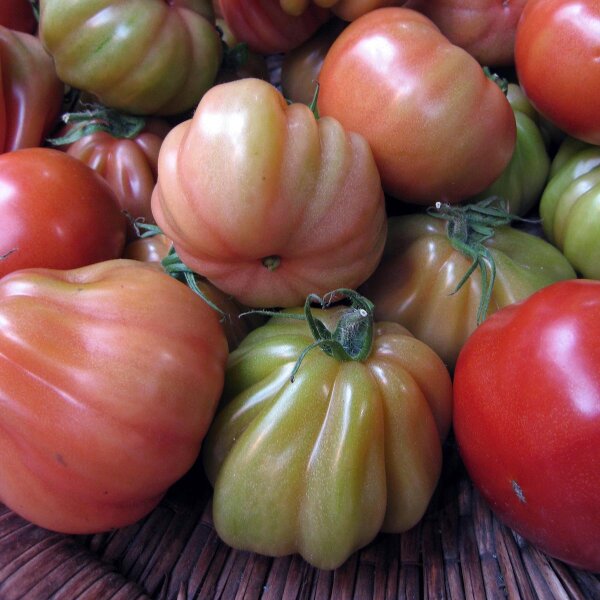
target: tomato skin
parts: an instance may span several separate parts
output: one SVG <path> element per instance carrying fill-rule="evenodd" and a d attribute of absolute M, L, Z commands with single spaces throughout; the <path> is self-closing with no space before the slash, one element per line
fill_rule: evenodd
<path fill-rule="evenodd" d="M 0 419 L 0 451 L 3 457 L 0 481 L 0 500 L 23 517 L 40 526 L 67 533 L 90 533 L 134 523 L 157 505 L 167 488 L 189 469 L 197 457 L 202 440 L 214 413 L 222 388 L 227 346 L 218 315 L 185 286 L 154 265 L 120 259 L 71 270 L 30 269 L 12 273 L 0 280 L 0 356 L 2 412 Z"/>
<path fill-rule="evenodd" d="M 7 28 L 28 33 L 32 33 L 35 31 L 37 24 L 30 2 L 27 0 L 3 0 L 0 4 L 0 25 Z"/>
<path fill-rule="evenodd" d="M 565 146 L 565 155 L 557 158 L 565 159 L 564 163 L 558 167 L 546 186 L 540 201 L 539 210 L 544 232 L 548 239 L 562 251 L 577 271 L 585 278 L 600 280 L 600 147 L 589 145 L 576 151 L 568 158 L 569 149 Z"/>
<path fill-rule="evenodd" d="M 352 552 L 370 542 L 379 531 L 402 532 L 417 523 L 426 509 L 438 479 L 442 460 L 441 441 L 446 437 L 450 424 L 451 381 L 445 367 L 433 351 L 396 323 L 375 323 L 373 348 L 367 360 L 339 362 L 315 348 L 304 357 L 292 384 L 288 378 L 302 350 L 314 341 L 305 322 L 276 317 L 250 334 L 229 358 L 223 401 L 204 442 L 203 457 L 207 474 L 214 486 L 213 517 L 217 533 L 231 546 L 275 556 L 298 552 L 312 565 L 329 570 L 343 563 Z M 313 312 L 333 330 L 340 313 L 333 310 Z"/>
<path fill-rule="evenodd" d="M 151 197 L 157 177 L 159 151 L 163 141 L 171 126 L 164 120 L 155 119 L 149 121 L 144 129 L 132 138 L 121 138 L 104 131 L 98 131 L 85 136 L 66 146 L 60 147 L 68 154 L 82 161 L 101 175 L 109 184 L 117 196 L 121 209 L 127 212 L 132 219 L 142 218 L 145 223 L 154 223 L 151 208 Z"/>
<path fill-rule="evenodd" d="M 418 11 L 429 17 L 452 43 L 463 48 L 483 65 L 492 66 L 509 66 L 514 64 L 514 49 L 516 28 L 526 0 L 512 0 L 508 2 L 499 2 L 495 0 L 471 0 L 466 3 L 462 0 L 409 0 L 404 6 Z"/>
<path fill-rule="evenodd" d="M 28 148 L 0 155 L 0 236 L 2 244 L 1 254 L 6 256 L 0 261 L 0 277 L 14 270 L 30 267 L 42 267 L 68 269 L 119 257 L 125 245 L 127 220 L 120 210 L 115 195 L 101 176 L 80 161 L 60 151 L 48 148 Z"/>
<path fill-rule="evenodd" d="M 288 51 L 300 45 L 314 34 L 319 27 L 329 19 L 330 15 L 328 10 L 312 5 L 299 16 L 294 16 L 287 13 L 280 7 L 279 0 L 220 0 L 220 11 L 233 35 L 241 42 L 247 43 L 250 50 L 264 54 L 272 54 Z"/>
<path fill-rule="evenodd" d="M 367 142 L 357 134 L 347 132 L 332 118 L 316 119 L 308 107 L 299 103 L 289 105 L 273 85 L 258 79 L 244 79 L 215 86 L 204 96 L 192 118 L 175 127 L 164 141 L 160 151 L 158 182 L 152 197 L 152 211 L 157 224 L 173 242 L 176 251 L 186 265 L 243 304 L 252 307 L 300 306 L 309 293 L 323 294 L 338 287 L 355 288 L 373 272 L 383 252 L 387 224 L 384 197 L 378 172 Z"/>
<path fill-rule="evenodd" d="M 597 58 L 600 41 L 600 4 L 594 0 L 535 0 L 527 3 L 518 25 L 515 43 L 515 64 L 519 81 L 526 94 L 538 111 L 562 130 L 572 136 L 594 144 L 600 144 L 600 120 L 597 115 L 600 102 L 600 64 Z"/>
<path fill-rule="evenodd" d="M 0 152 L 6 152 L 23 148 L 41 146 L 45 135 L 53 128 L 58 118 L 62 105 L 64 86 L 57 76 L 52 60 L 44 50 L 38 38 L 28 33 L 16 31 L 0 26 L 0 68 L 2 75 L 0 79 Z"/>
<path fill-rule="evenodd" d="M 314 4 L 321 7 L 330 9 L 333 14 L 346 21 L 350 21 L 354 20 L 370 11 L 387 6 L 393 6 L 405 4 L 405 0 L 313 0 Z M 303 13 L 311 3 L 310 0 L 279 0 L 283 10 L 290 14 L 299 15 Z"/>
<path fill-rule="evenodd" d="M 453 293 L 473 260 L 455 248 L 448 237 L 446 222 L 429 215 L 415 214 L 389 218 L 386 246 L 382 260 L 373 274 L 359 290 L 375 304 L 376 319 L 400 323 L 428 345 L 453 369 L 461 348 L 477 326 L 477 312 L 482 293 L 482 284 L 479 269 L 474 272 L 458 292 Z M 492 291 L 488 315 L 502 307 L 526 298 L 537 290 L 558 280 L 574 278 L 576 274 L 569 262 L 553 245 L 534 235 L 505 226 L 496 228 L 494 235 L 484 244 L 494 259 L 496 266 L 496 280 Z"/>
<path fill-rule="evenodd" d="M 54 60 L 57 72 L 62 81 L 96 97 L 101 104 L 132 114 L 176 115 L 194 107 L 204 93 L 213 83 L 222 58 L 221 42 L 212 18 L 206 18 L 204 13 L 213 14 L 211 3 L 207 0 L 200 2 L 200 13 L 194 2 L 165 2 L 161 0 L 129 0 L 125 3 L 114 0 L 67 2 L 60 0 L 41 0 L 39 29 L 41 41 Z"/>
<path fill-rule="evenodd" d="M 580 568 L 600 572 L 600 515 L 597 507 L 600 490 L 600 349 L 597 342 L 600 331 L 600 281 L 571 280 L 554 284 L 539 291 L 523 302 L 505 308 L 491 316 L 474 333 L 461 351 L 454 376 L 454 429 L 461 454 L 471 478 L 500 519 L 546 553 Z"/>
<path fill-rule="evenodd" d="M 515 119 L 509 103 L 499 87 L 486 77 L 479 63 L 464 50 L 451 44 L 428 18 L 418 12 L 404 8 L 382 8 L 366 14 L 350 24 L 336 39 L 325 58 L 319 78 L 320 90 L 318 103 L 320 114 L 334 116 L 346 129 L 363 134 L 372 148 L 385 192 L 402 201 L 417 204 L 431 204 L 437 201 L 456 203 L 480 192 L 497 178 L 511 159 L 516 139 Z"/>

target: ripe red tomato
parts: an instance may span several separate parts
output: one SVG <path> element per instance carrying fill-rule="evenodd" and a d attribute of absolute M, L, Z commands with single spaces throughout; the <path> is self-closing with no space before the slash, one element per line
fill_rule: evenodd
<path fill-rule="evenodd" d="M 372 11 L 352 22 L 337 38 L 326 55 L 319 77 L 320 89 L 318 104 L 321 116 L 333 116 L 348 130 L 363 134 L 372 148 L 385 191 L 396 199 L 417 204 L 431 204 L 437 201 L 459 202 L 482 191 L 500 175 L 512 157 L 516 138 L 515 117 L 508 101 L 498 86 L 486 76 L 480 64 L 464 50 L 452 44 L 427 17 L 411 9 L 391 7 Z"/>
<path fill-rule="evenodd" d="M 523 11 L 517 28 L 515 44 L 515 65 L 520 83 L 528 97 L 539 112 L 568 134 L 594 144 L 600 144 L 600 121 L 598 109 L 600 105 L 600 62 L 597 57 L 600 44 L 600 3 L 596 0 L 538 0 L 528 2 Z"/>
<path fill-rule="evenodd" d="M 0 241 L 0 277 L 12 271 L 28 267 L 41 267 L 68 269 L 119 257 L 124 247 L 127 221 L 119 208 L 116 196 L 102 177 L 81 161 L 57 150 L 46 148 L 30 148 L 0 154 Z"/>
<path fill-rule="evenodd" d="M 454 429 L 461 454 L 471 478 L 501 520 L 548 554 L 580 568 L 600 571 L 600 351 L 600 281 L 572 279 L 545 287 L 521 303 L 511 305 L 490 316 L 470 337 L 459 355 L 454 378 Z"/>

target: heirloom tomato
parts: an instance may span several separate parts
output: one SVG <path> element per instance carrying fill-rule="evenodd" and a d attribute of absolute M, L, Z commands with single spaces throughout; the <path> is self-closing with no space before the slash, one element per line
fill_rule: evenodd
<path fill-rule="evenodd" d="M 93 122 L 93 115 L 89 121 L 70 124 L 61 133 L 61 138 L 51 140 L 54 145 L 58 146 L 68 154 L 80 160 L 100 174 L 109 184 L 115 193 L 121 208 L 133 219 L 141 219 L 147 223 L 153 223 L 151 208 L 151 197 L 157 178 L 157 166 L 160 147 L 171 126 L 167 121 L 159 119 L 129 119 L 128 128 L 119 129 L 116 123 L 109 121 L 114 112 L 102 110 L 98 113 L 98 120 L 106 116 L 107 120 Z M 85 133 L 88 127 L 92 128 L 89 133 Z"/>
<path fill-rule="evenodd" d="M 475 207 L 468 207 L 457 211 L 450 221 L 431 215 L 420 214 L 390 217 L 387 244 L 381 264 L 360 290 L 374 302 L 376 319 L 400 323 L 435 350 L 449 367 L 453 368 L 460 349 L 480 321 L 500 308 L 527 297 L 538 289 L 558 280 L 574 278 L 576 274 L 566 258 L 553 246 L 539 237 L 508 226 L 509 218 L 498 218 L 504 225 L 490 226 L 491 237 L 480 236 L 481 218 L 487 215 L 475 211 Z M 479 266 L 457 290 L 458 286 L 473 264 Z M 491 279 L 492 260 L 495 271 L 495 281 Z"/>
<path fill-rule="evenodd" d="M 166 274 L 156 265 L 118 258 L 73 270 L 27 269 L 12 273 L 0 280 L 0 396 L 3 402 L 0 417 L 0 452 L 3 458 L 0 474 L 0 500 L 23 517 L 42 527 L 69 533 L 96 532 L 133 523 L 154 509 L 169 487 L 193 465 L 222 391 L 227 345 L 217 314 L 188 288 Z"/>
<path fill-rule="evenodd" d="M 278 0 L 220 0 L 220 8 L 222 16 L 233 34 L 240 42 L 245 42 L 252 51 L 264 54 L 271 54 L 285 52 L 297 47 L 313 35 L 321 25 L 331 17 L 328 10 L 312 5 L 299 16 L 290 15 L 281 8 Z"/>
<path fill-rule="evenodd" d="M 213 515 L 216 532 L 230 546 L 273 556 L 297 553 L 317 568 L 332 569 L 343 563 L 353 552 L 367 544 L 381 531 L 400 532 L 413 527 L 423 516 L 439 478 L 442 461 L 442 443 L 450 427 L 452 380 L 438 355 L 396 323 L 373 323 L 372 305 L 363 299 L 353 305 L 322 310 L 309 308 L 312 321 L 307 322 L 280 315 L 250 333 L 228 359 L 223 400 L 204 443 L 203 458 L 208 477 L 214 486 Z M 320 338 L 320 349 L 310 347 Z M 291 316 L 302 317 L 298 309 Z"/>
<path fill-rule="evenodd" d="M 459 356 L 454 377 L 454 429 L 460 452 L 472 480 L 500 519 L 547 554 L 583 569 L 600 571 L 600 357 L 600 281 L 574 279 L 547 286 L 524 301 L 502 309 L 485 321 L 467 341 Z"/>
<path fill-rule="evenodd" d="M 94 96 L 104 105 L 135 114 L 155 114 L 168 115 L 181 113 L 195 106 L 203 94 L 213 83 L 221 61 L 221 42 L 215 24 L 210 0 L 188 2 L 156 0 L 81 0 L 77 2 L 65 2 L 61 0 L 40 0 L 40 38 L 54 60 L 57 72 L 62 81 Z"/>
<path fill-rule="evenodd" d="M 250 78 L 215 86 L 203 97 L 192 118 L 178 125 L 168 134 L 160 150 L 158 182 L 152 197 L 152 210 L 156 222 L 172 242 L 183 263 L 244 304 L 255 307 L 298 306 L 309 293 L 323 293 L 335 287 L 356 287 L 372 273 L 379 261 L 385 241 L 386 227 L 385 203 L 379 175 L 369 146 L 362 136 L 344 130 L 336 120 L 329 117 L 317 120 L 307 105 L 298 103 L 289 105 L 275 87 L 264 81 Z"/>
<path fill-rule="evenodd" d="M 68 269 L 119 257 L 124 249 L 127 221 L 119 209 L 117 198 L 102 177 L 82 162 L 58 150 L 47 148 L 30 148 L 0 154 L 0 238 L 2 242 L 0 253 L 0 277 L 12 271 L 28 267 L 42 267 Z"/>
<path fill-rule="evenodd" d="M 519 86 L 510 82 L 508 86 L 507 99 L 515 98 L 515 104 L 511 103 L 515 117 L 517 132 L 516 144 L 511 160 L 497 179 L 483 191 L 468 201 L 473 202 L 494 196 L 501 197 L 505 202 L 507 210 L 512 214 L 525 215 L 538 204 L 548 177 L 550 166 L 550 160 L 543 135 L 536 121 L 530 115 L 533 110 L 529 103 L 523 105 L 526 101 L 521 93 L 511 91 Z"/>
<path fill-rule="evenodd" d="M 3 0 L 0 4 L 0 25 L 10 29 L 28 33 L 32 33 L 35 31 L 37 24 L 32 7 L 32 3 L 28 0 Z"/>
<path fill-rule="evenodd" d="M 41 146 L 45 136 L 55 125 L 60 113 L 63 99 L 64 86 L 57 76 L 52 60 L 44 50 L 38 38 L 27 33 L 16 31 L 0 26 L 0 153 L 23 148 Z"/>
<path fill-rule="evenodd" d="M 514 49 L 516 28 L 526 0 L 499 1 L 495 0 L 441 0 L 408 0 L 405 7 L 417 10 L 431 19 L 452 43 L 464 49 L 483 65 L 500 66 L 512 66 L 514 62 Z"/>
<path fill-rule="evenodd" d="M 537 0 L 528 2 L 523 11 L 517 28 L 515 44 L 515 65 L 520 84 L 537 110 L 561 129 L 572 136 L 596 144 L 600 144 L 600 119 L 598 109 L 600 102 L 600 62 L 597 57 L 600 44 L 600 3 L 596 0 Z"/>
<path fill-rule="evenodd" d="M 543 229 L 548 239 L 560 249 L 578 272 L 586 278 L 600 279 L 600 146 L 590 146 L 575 153 L 557 170 L 544 189 L 539 208 Z"/>
<path fill-rule="evenodd" d="M 318 105 L 320 114 L 334 117 L 348 130 L 363 134 L 372 148 L 385 191 L 399 200 L 416 204 L 430 204 L 437 201 L 456 203 L 480 192 L 498 177 L 511 159 L 516 139 L 515 117 L 508 101 L 498 85 L 487 77 L 479 63 L 463 49 L 452 44 L 426 16 L 401 6 L 375 10 L 350 23 L 337 38 L 326 55 L 319 78 L 320 87 Z"/>

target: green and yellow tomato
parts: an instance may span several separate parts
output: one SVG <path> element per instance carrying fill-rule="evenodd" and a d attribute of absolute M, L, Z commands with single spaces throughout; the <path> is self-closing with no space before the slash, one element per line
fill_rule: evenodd
<path fill-rule="evenodd" d="M 213 517 L 217 533 L 228 545 L 272 556 L 298 553 L 311 564 L 328 570 L 339 566 L 355 551 L 370 542 L 379 531 L 400 532 L 413 527 L 422 517 L 437 483 L 442 463 L 442 443 L 450 427 L 452 383 L 444 364 L 432 350 L 396 323 L 373 323 L 370 304 L 324 310 L 310 308 L 312 316 L 338 340 L 344 340 L 345 355 L 330 341 L 320 344 L 329 354 L 317 348 L 304 352 L 315 342 L 314 329 L 304 321 L 278 316 L 249 334 L 228 360 L 223 401 L 203 445 L 203 459 L 207 474 L 214 486 Z M 291 316 L 301 316 L 300 311 L 291 311 Z"/>

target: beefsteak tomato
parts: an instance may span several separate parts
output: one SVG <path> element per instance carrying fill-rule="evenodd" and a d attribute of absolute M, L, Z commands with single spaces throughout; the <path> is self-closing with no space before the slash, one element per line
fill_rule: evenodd
<path fill-rule="evenodd" d="M 76 2 L 65 2 L 61 0 L 40 0 L 40 38 L 54 60 L 57 72 L 62 81 L 96 97 L 101 104 L 133 114 L 154 114 L 169 115 L 181 113 L 195 106 L 204 92 L 213 84 L 221 61 L 221 41 L 214 24 L 211 0 L 184 1 L 144 0 L 83 0 Z"/>
<path fill-rule="evenodd" d="M 413 10 L 400 7 L 377 9 L 350 23 L 337 38 L 326 55 L 319 78 L 320 88 L 318 103 L 320 114 L 335 117 L 347 130 L 358 132 L 366 138 L 372 148 L 385 191 L 401 201 L 418 204 L 431 204 L 438 201 L 456 203 L 479 193 L 499 176 L 512 157 L 516 139 L 515 117 L 509 103 L 499 86 L 486 76 L 480 64 L 464 50 L 452 44 L 427 17 Z"/>
<path fill-rule="evenodd" d="M 372 276 L 361 288 L 361 292 L 374 302 L 376 319 L 400 323 L 435 350 L 452 370 L 463 343 L 483 319 L 500 308 L 525 298 L 535 291 L 556 281 L 576 277 L 575 272 L 565 257 L 551 244 L 538 237 L 507 225 L 510 219 L 499 218 L 505 224 L 490 228 L 490 236 L 478 242 L 482 213 L 459 210 L 450 221 L 424 214 L 390 217 L 387 242 L 382 261 Z M 476 262 L 480 265 L 457 290 L 458 286 Z M 492 261 L 495 269 L 495 281 L 490 280 Z"/>
<path fill-rule="evenodd" d="M 203 446 L 203 459 L 208 477 L 214 485 L 213 515 L 216 531 L 228 545 L 274 556 L 297 552 L 318 568 L 331 569 L 343 563 L 351 553 L 370 542 L 380 530 L 391 532 L 406 531 L 420 520 L 436 487 L 442 463 L 441 444 L 450 427 L 451 379 L 438 355 L 395 322 L 373 324 L 372 305 L 363 299 L 352 306 L 322 310 L 306 307 L 313 321 L 275 317 L 251 333 L 229 357 L 223 400 Z M 303 355 L 327 329 L 340 344 L 329 341 Z"/>
<path fill-rule="evenodd" d="M 274 86 L 262 80 L 249 78 L 215 86 L 204 96 L 192 118 L 178 125 L 168 134 L 160 149 L 158 182 L 152 197 L 152 210 L 156 222 L 173 243 L 184 264 L 248 307 L 298 307 L 309 293 L 323 293 L 334 287 L 356 287 L 372 273 L 379 261 L 385 244 L 386 218 L 384 197 L 379 176 L 370 148 L 362 135 L 346 132 L 335 119 L 328 117 L 317 120 L 309 108 L 300 102 L 289 106 Z"/>
<path fill-rule="evenodd" d="M 28 267 L 40 267 L 70 269 L 101 261 L 120 257 L 125 244 L 127 221 L 119 208 L 117 198 L 105 180 L 92 169 L 80 161 L 58 150 L 47 148 L 30 148 L 0 154 L 0 238 L 2 242 L 0 252 L 0 277 L 12 271 Z"/>
<path fill-rule="evenodd" d="M 396 6 L 404 4 L 407 0 L 312 0 L 315 5 L 325 8 L 329 8 L 333 14 L 346 21 L 351 21 L 356 19 L 366 13 L 376 9 L 388 6 Z M 301 15 L 311 5 L 311 0 L 283 0 L 279 0 L 283 10 L 290 14 L 297 15 Z"/>
<path fill-rule="evenodd" d="M 594 144 L 600 144 L 600 120 L 598 109 L 600 102 L 600 62 L 597 57 L 600 44 L 600 4 L 595 0 L 537 0 L 526 3 L 517 28 L 515 43 L 515 64 L 519 81 L 526 94 L 538 111 L 561 129 L 572 136 Z"/>
<path fill-rule="evenodd" d="M 3 458 L 0 470 L 0 501 L 31 522 L 53 530 L 70 533 L 89 533 L 131 524 L 153 510 L 168 488 L 193 465 L 222 391 L 227 345 L 218 315 L 188 288 L 149 263 L 120 259 L 71 270 L 29 269 L 9 274 L 0 281 L 0 405 L 0 452 Z"/>
<path fill-rule="evenodd" d="M 38 25 L 32 8 L 32 3 L 28 0 L 3 0 L 0 4 L 0 25 L 11 29 L 28 33 L 33 33 Z"/>
<path fill-rule="evenodd" d="M 500 519 L 546 553 L 583 569 L 600 572 L 600 355 L 600 282 L 574 279 L 546 286 L 522 302 L 504 308 L 487 319 L 466 342 L 459 356 L 454 375 L 454 400 L 453 425 L 460 452 L 472 480 Z"/>

